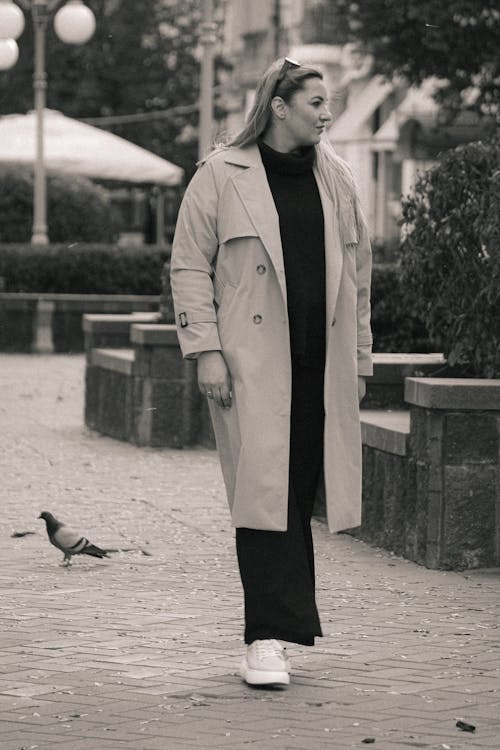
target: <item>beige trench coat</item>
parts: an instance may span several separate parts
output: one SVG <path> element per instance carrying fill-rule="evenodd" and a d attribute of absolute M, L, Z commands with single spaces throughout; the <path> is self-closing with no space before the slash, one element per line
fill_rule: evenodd
<path fill-rule="evenodd" d="M 291 382 L 291 364 L 284 264 L 278 217 L 257 145 L 224 150 L 214 154 L 200 167 L 187 188 L 178 216 L 171 261 L 171 282 L 180 345 L 185 358 L 193 358 L 203 351 L 221 349 L 232 376 L 233 402 L 230 409 L 222 409 L 210 401 L 210 410 L 234 527 L 282 531 L 287 528 Z M 327 350 L 325 376 L 324 484 L 329 530 L 338 531 L 360 524 L 361 496 L 361 441 L 356 376 L 372 374 L 369 294 L 371 270 L 371 253 L 366 227 L 357 207 L 348 202 L 348 210 L 356 212 L 350 236 L 341 241 L 340 223 L 342 218 L 320 173 L 315 169 L 325 220 Z"/>

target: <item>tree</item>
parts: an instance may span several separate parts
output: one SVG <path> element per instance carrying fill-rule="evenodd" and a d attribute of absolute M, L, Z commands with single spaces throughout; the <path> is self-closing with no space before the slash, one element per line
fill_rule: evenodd
<path fill-rule="evenodd" d="M 464 109 L 471 109 L 480 115 L 500 119 L 500 7 L 497 0 L 382 0 L 327 0 L 330 6 L 335 7 L 338 27 L 345 30 L 345 41 L 359 42 L 363 50 L 374 55 L 374 70 L 387 76 L 401 75 L 413 84 L 418 84 L 432 75 L 443 80 L 435 96 L 450 115 Z"/>
<path fill-rule="evenodd" d="M 48 106 L 76 118 L 102 118 L 108 116 L 152 113 L 154 117 L 138 122 L 132 121 L 110 125 L 105 120 L 96 123 L 146 148 L 192 172 L 197 156 L 197 107 L 199 84 L 198 40 L 201 24 L 201 2 L 194 0 L 85 0 L 96 16 L 96 33 L 88 43 L 75 47 L 59 42 L 50 22 L 47 35 Z M 26 13 L 26 29 L 20 40 L 20 57 L 16 66 L 0 77 L 0 113 L 25 112 L 33 108 L 32 82 L 33 48 L 31 20 Z M 158 117 L 154 114 L 173 109 L 175 113 Z M 176 114 L 174 110 L 180 106 L 182 110 Z"/>
<path fill-rule="evenodd" d="M 304 4 L 303 14 L 302 35 L 302 43 L 325 44 L 344 44 L 349 39 L 349 28 L 346 19 L 339 23 L 341 19 L 336 3 L 322 0 L 310 0 Z"/>
<path fill-rule="evenodd" d="M 157 0 L 141 0 L 140 4 L 130 0 L 85 0 L 96 16 L 96 32 L 86 44 L 79 46 L 64 44 L 56 37 L 51 19 L 47 28 L 47 58 L 46 65 L 49 83 L 47 101 L 49 107 L 62 109 L 68 116 L 94 116 L 119 111 L 126 105 L 134 110 L 139 106 L 145 106 L 153 90 L 164 77 L 166 67 L 161 57 L 158 43 L 151 45 L 149 37 L 156 34 Z M 33 33 L 30 13 L 26 13 L 26 28 L 19 42 L 20 54 L 18 63 L 0 78 L 0 109 L 2 113 L 27 111 L 32 108 L 31 80 L 33 64 Z"/>
<path fill-rule="evenodd" d="M 465 144 L 444 153 L 439 165 L 421 175 L 412 194 L 403 201 L 403 221 L 405 236 L 401 249 L 402 289 L 407 304 L 424 323 L 432 339 L 438 342 L 449 364 L 458 368 L 458 372 L 466 377 L 500 378 L 500 212 L 500 138 L 493 138 L 488 141 Z"/>

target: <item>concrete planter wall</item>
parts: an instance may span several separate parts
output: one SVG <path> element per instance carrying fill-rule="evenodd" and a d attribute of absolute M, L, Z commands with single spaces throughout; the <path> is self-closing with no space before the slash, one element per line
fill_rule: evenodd
<path fill-rule="evenodd" d="M 196 383 L 196 363 L 182 360 L 174 325 L 155 324 L 155 314 L 138 313 L 134 315 L 85 315 L 83 321 L 88 364 L 87 369 L 88 387 L 87 402 L 93 406 L 87 412 L 87 423 L 93 428 L 117 438 L 128 440 L 141 445 L 176 447 L 198 443 L 208 447 L 216 447 L 206 402 L 201 398 Z M 400 407 L 403 400 L 404 378 L 406 374 L 432 373 L 443 368 L 444 360 L 441 354 L 422 355 L 376 354 L 375 358 L 374 375 L 369 381 L 364 404 L 396 408 Z M 134 422 L 128 421 L 111 406 L 107 393 L 120 392 L 117 385 L 125 376 L 135 381 Z M 179 420 L 180 410 L 183 415 L 183 426 L 181 431 Z M 98 399 L 94 392 L 99 388 L 103 393 Z M 96 412 L 97 404 L 102 402 L 102 412 Z M 116 348 L 127 350 L 119 353 L 110 350 Z M 138 380 L 142 382 L 140 399 Z M 183 400 L 181 409 L 179 405 L 181 396 Z M 170 408 L 173 413 L 167 418 Z"/>
<path fill-rule="evenodd" d="M 123 295 L 8 293 L 2 292 L 0 296 L 0 351 L 48 353 L 57 352 L 82 352 L 84 348 L 84 337 L 82 329 L 82 316 L 86 313 L 112 313 L 157 312 L 160 298 L 154 295 Z"/>
<path fill-rule="evenodd" d="M 359 536 L 370 543 L 392 550 L 430 568 L 458 569 L 499 566 L 500 559 L 500 380 L 408 378 L 405 384 L 405 397 L 410 412 L 392 415 L 400 424 L 389 426 L 387 413 L 371 414 L 371 424 L 363 423 L 363 516 Z"/>
<path fill-rule="evenodd" d="M 402 409 L 407 408 L 405 401 L 405 377 L 435 377 L 439 375 L 446 375 L 447 364 L 441 353 L 426 354 L 414 353 L 409 354 L 401 353 L 376 353 L 374 357 L 374 369 L 373 376 L 368 380 L 366 396 L 363 401 L 363 409 Z"/>
<path fill-rule="evenodd" d="M 195 444 L 215 447 L 207 406 L 196 385 L 196 362 L 183 360 L 178 343 L 175 326 L 156 324 L 150 322 L 134 323 L 129 316 L 96 316 L 85 316 L 87 352 L 85 418 L 87 426 L 102 433 L 143 446 L 180 448 Z M 109 343 L 127 335 L 129 349 L 111 349 Z M 102 348 L 103 341 L 107 341 L 107 348 Z"/>
<path fill-rule="evenodd" d="M 127 349 L 131 348 L 131 329 L 133 324 L 158 324 L 158 314 L 154 312 L 137 312 L 130 314 L 84 314 L 83 320 L 84 348 L 88 355 L 93 348 Z"/>
<path fill-rule="evenodd" d="M 418 558 L 430 567 L 464 568 L 500 565 L 500 381 L 488 380 L 439 379 L 428 381 L 422 379 L 409 379 L 406 383 L 406 401 L 410 404 L 411 422 L 409 463 L 415 479 L 415 506 L 416 526 L 419 530 Z"/>
<path fill-rule="evenodd" d="M 444 368 L 441 355 L 375 355 L 375 373 L 368 383 L 367 398 L 362 413 L 363 464 L 363 507 L 361 528 L 351 531 L 365 540 L 432 568 L 468 568 L 500 565 L 500 435 L 500 381 L 466 380 L 407 376 L 423 372 L 435 374 Z M 87 350 L 86 425 L 102 433 L 140 445 L 179 448 L 197 443 L 214 448 L 214 440 L 205 399 L 200 396 L 196 383 L 196 364 L 182 359 L 174 326 L 157 324 L 146 313 L 140 322 L 138 316 L 86 315 L 84 323 Z M 322 515 L 321 499 L 315 511 Z"/>

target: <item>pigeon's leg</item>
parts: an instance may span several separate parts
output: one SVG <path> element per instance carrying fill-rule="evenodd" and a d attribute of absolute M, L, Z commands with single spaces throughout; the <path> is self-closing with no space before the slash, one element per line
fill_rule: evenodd
<path fill-rule="evenodd" d="M 67 552 L 64 555 L 62 566 L 69 567 L 71 564 L 71 554 Z"/>

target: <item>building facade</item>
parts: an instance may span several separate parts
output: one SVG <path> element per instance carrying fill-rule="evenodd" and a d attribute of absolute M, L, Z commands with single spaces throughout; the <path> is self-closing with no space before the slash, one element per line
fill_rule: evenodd
<path fill-rule="evenodd" d="M 373 239 L 390 240 L 399 236 L 399 219 L 401 211 L 401 198 L 410 192 L 420 172 L 434 165 L 440 151 L 479 136 L 477 123 L 466 119 L 451 126 L 440 124 L 439 111 L 431 95 L 438 82 L 428 79 L 420 88 L 410 87 L 401 80 L 388 81 L 372 73 L 373 61 L 369 56 L 360 55 L 353 44 L 341 45 L 329 43 L 324 29 L 318 25 L 318 5 L 327 13 L 327 3 L 315 0 L 226 0 L 223 37 L 224 54 L 234 66 L 230 81 L 229 114 L 224 126 L 227 131 L 234 132 L 240 128 L 251 105 L 256 82 L 261 74 L 273 60 L 284 54 L 321 70 L 329 96 L 332 122 L 327 135 L 338 152 L 350 165 L 359 188 L 362 203 Z"/>

